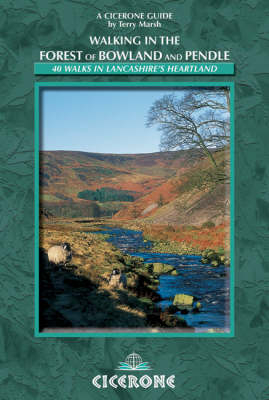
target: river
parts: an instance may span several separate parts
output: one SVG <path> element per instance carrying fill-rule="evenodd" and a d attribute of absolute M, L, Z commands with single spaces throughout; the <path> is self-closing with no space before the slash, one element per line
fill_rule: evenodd
<path fill-rule="evenodd" d="M 152 263 L 157 262 L 171 265 L 175 267 L 179 275 L 178 276 L 164 275 L 160 276 L 158 291 L 162 299 L 158 304 L 163 310 L 172 304 L 175 294 L 182 293 L 195 296 L 203 306 L 199 313 L 190 313 L 180 316 L 184 318 L 189 326 L 195 328 L 195 332 L 205 332 L 211 329 L 215 329 L 225 331 L 229 331 L 229 300 L 230 268 L 223 265 L 218 267 L 202 264 L 200 256 L 192 255 L 182 255 L 163 253 L 155 253 L 151 251 L 152 247 L 152 242 L 144 240 L 142 232 L 118 227 L 113 227 L 103 226 L 100 231 L 90 232 L 98 234 L 110 234 L 106 241 L 110 242 L 123 252 L 132 256 L 143 258 L 144 263 Z"/>

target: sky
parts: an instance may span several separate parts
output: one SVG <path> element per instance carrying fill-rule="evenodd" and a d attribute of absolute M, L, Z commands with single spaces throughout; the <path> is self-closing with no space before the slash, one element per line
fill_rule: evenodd
<path fill-rule="evenodd" d="M 90 87 L 85 89 L 53 88 L 47 88 L 42 91 L 41 106 L 41 132 L 40 149 L 45 150 L 69 150 L 90 152 L 128 154 L 159 152 L 160 134 L 156 126 L 149 128 L 145 127 L 146 118 L 151 105 L 165 94 L 170 94 L 173 90 L 151 89 L 136 88 L 121 89 L 117 88 L 107 89 Z"/>

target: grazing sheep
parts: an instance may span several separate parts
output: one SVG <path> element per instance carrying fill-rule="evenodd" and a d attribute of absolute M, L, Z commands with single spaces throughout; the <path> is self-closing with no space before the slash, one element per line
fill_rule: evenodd
<path fill-rule="evenodd" d="M 109 279 L 109 286 L 113 288 L 118 288 L 122 289 L 127 287 L 127 281 L 126 276 L 124 273 L 120 272 L 120 270 L 116 268 L 117 269 L 113 269 Z"/>
<path fill-rule="evenodd" d="M 62 264 L 65 265 L 72 260 L 72 253 L 71 248 L 69 243 L 64 243 L 60 245 L 52 246 L 48 251 L 48 258 L 49 262 L 58 265 Z"/>

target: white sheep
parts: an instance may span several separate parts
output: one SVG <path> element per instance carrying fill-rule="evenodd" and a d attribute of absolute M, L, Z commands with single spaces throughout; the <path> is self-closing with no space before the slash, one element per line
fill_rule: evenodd
<path fill-rule="evenodd" d="M 69 243 L 62 243 L 64 244 L 52 246 L 48 251 L 48 258 L 49 262 L 57 265 L 62 264 L 66 265 L 67 263 L 71 261 L 72 257 L 72 253 L 71 248 Z"/>
<path fill-rule="evenodd" d="M 128 287 L 127 286 L 127 280 L 126 275 L 117 268 L 115 269 L 113 269 L 109 279 L 109 286 L 115 288 L 120 288 L 120 289 Z"/>

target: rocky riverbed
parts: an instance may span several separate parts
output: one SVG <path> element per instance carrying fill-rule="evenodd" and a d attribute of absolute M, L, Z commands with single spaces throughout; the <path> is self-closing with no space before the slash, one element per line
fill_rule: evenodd
<path fill-rule="evenodd" d="M 215 266 L 205 262 L 205 259 L 198 255 L 183 255 L 153 252 L 154 245 L 151 241 L 145 240 L 141 231 L 117 227 L 105 226 L 100 228 L 96 233 L 106 236 L 106 240 L 111 243 L 125 254 L 142 259 L 146 270 L 156 278 L 156 269 L 158 265 L 159 267 L 157 292 L 160 296 L 160 301 L 156 304 L 164 311 L 182 318 L 182 316 L 189 327 L 195 328 L 196 331 L 221 330 L 225 331 L 229 330 L 229 300 L 230 268 L 220 263 Z M 181 294 L 191 296 L 193 300 L 192 307 L 172 307 L 174 302 L 175 296 Z M 197 301 L 200 305 L 197 309 Z"/>

